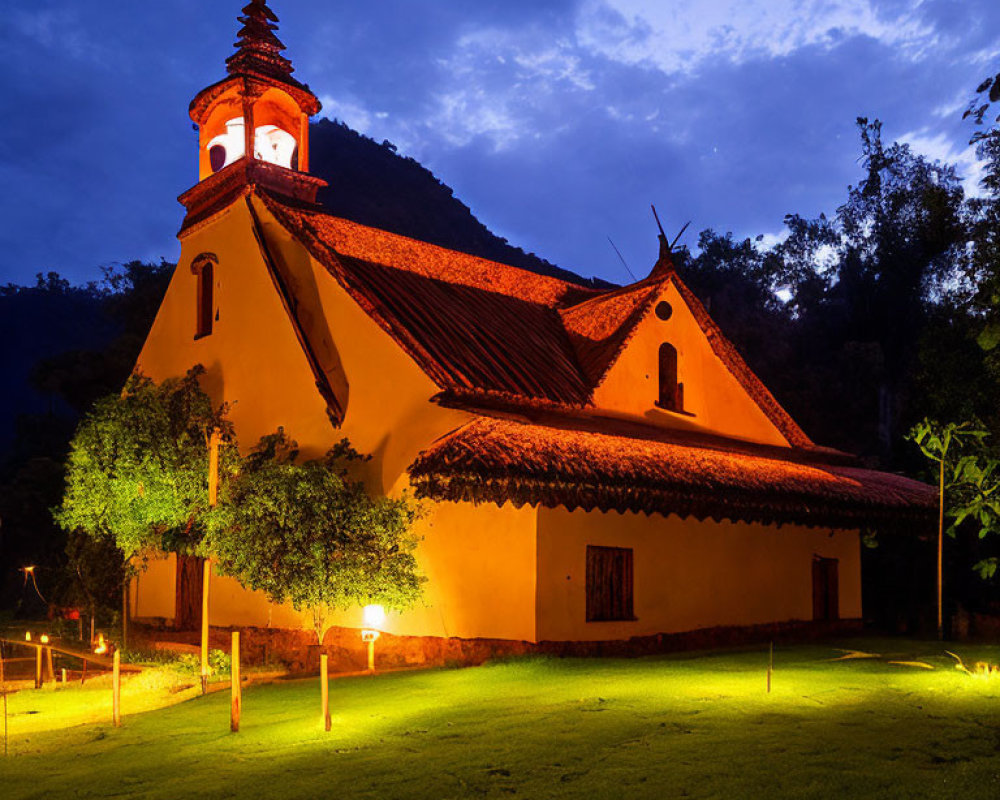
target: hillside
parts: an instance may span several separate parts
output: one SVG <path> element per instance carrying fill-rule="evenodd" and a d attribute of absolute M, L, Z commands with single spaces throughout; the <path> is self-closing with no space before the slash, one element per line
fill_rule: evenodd
<path fill-rule="evenodd" d="M 310 172 L 328 181 L 330 186 L 320 191 L 319 200 L 332 214 L 371 226 L 583 285 L 604 285 L 602 281 L 588 280 L 510 244 L 507 240 L 493 234 L 450 189 L 415 159 L 398 155 L 395 146 L 387 141 L 380 144 L 358 133 L 343 123 L 324 119 L 312 125 L 310 143 Z"/>

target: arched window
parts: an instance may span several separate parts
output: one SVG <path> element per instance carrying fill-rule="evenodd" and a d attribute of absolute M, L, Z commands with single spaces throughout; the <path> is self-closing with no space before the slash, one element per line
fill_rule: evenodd
<path fill-rule="evenodd" d="M 215 144 L 209 149 L 210 165 L 213 173 L 220 171 L 227 164 L 227 151 L 225 146 L 221 144 Z"/>
<path fill-rule="evenodd" d="M 214 286 L 214 267 L 219 261 L 214 254 L 206 253 L 198 256 L 192 264 L 192 272 L 196 277 L 197 284 L 196 295 L 196 328 L 195 339 L 205 337 L 212 333 L 215 319 Z"/>
<path fill-rule="evenodd" d="M 659 347 L 658 374 L 659 397 L 657 403 L 659 407 L 673 411 L 681 411 L 683 407 L 683 385 L 678 383 L 678 356 L 676 348 L 667 342 Z"/>

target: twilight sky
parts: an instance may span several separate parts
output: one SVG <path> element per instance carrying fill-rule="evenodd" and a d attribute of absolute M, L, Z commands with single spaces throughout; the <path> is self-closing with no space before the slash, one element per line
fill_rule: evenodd
<path fill-rule="evenodd" d="M 988 0 L 384 0 L 270 0 L 299 79 L 308 83 L 325 104 L 321 115 L 338 118 L 379 141 L 386 138 L 436 172 L 490 229 L 568 269 L 618 282 L 630 280 L 606 240 L 612 237 L 636 274 L 645 274 L 655 258 L 656 240 L 648 203 L 655 202 L 670 234 L 692 219 L 687 244 L 706 226 L 744 236 L 780 236 L 787 212 L 809 216 L 833 212 L 859 174 L 856 116 L 881 117 L 887 139 L 901 138 L 926 155 L 958 163 L 969 178 L 975 167 L 961 113 L 978 82 L 1000 69 L 1000 2 Z M 0 33 L 0 102 L 5 110 L 0 137 L 0 284 L 32 282 L 35 272 L 55 270 L 77 283 L 97 278 L 101 265 L 138 258 L 175 260 L 182 210 L 174 198 L 197 180 L 197 140 L 186 111 L 190 98 L 223 75 L 244 0 L 8 0 Z"/>

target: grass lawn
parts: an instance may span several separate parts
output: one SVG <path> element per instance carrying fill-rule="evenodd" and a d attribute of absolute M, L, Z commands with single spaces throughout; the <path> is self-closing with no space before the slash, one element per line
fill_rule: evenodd
<path fill-rule="evenodd" d="M 228 691 L 136 714 L 140 695 L 151 706 L 188 697 L 151 673 L 131 680 L 124 703 L 126 725 L 116 731 L 107 722 L 79 724 L 91 715 L 109 717 L 108 687 L 23 692 L 10 698 L 10 756 L 0 762 L 0 798 L 128 797 L 347 798 L 570 797 L 603 798 L 723 797 L 727 798 L 842 797 L 1000 798 L 1000 679 L 975 679 L 956 671 L 938 643 L 865 641 L 844 645 L 928 661 L 934 671 L 867 660 L 829 661 L 836 654 L 830 646 L 778 648 L 773 694 L 764 694 L 766 651 L 668 656 L 633 660 L 522 660 L 469 669 L 400 673 L 332 681 L 333 732 L 322 732 L 318 680 L 281 681 L 245 690 L 242 732 L 228 732 Z M 1000 660 L 1000 648 L 958 647 L 966 661 Z"/>

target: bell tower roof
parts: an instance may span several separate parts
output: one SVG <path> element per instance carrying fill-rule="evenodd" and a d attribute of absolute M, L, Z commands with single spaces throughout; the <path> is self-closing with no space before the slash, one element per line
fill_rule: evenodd
<path fill-rule="evenodd" d="M 282 54 L 286 47 L 276 35 L 279 18 L 267 4 L 267 0 L 253 0 L 243 8 L 238 20 L 242 24 L 234 47 L 238 50 L 225 61 L 229 76 L 200 92 L 191 103 L 189 111 L 193 121 L 200 125 L 216 101 L 237 86 L 242 93 L 260 95 L 269 88 L 280 89 L 294 99 L 304 114 L 314 115 L 321 110 L 321 103 L 307 86 L 293 77 L 294 68 L 291 61 Z"/>
<path fill-rule="evenodd" d="M 243 192 L 258 186 L 301 203 L 313 204 L 318 190 L 327 183 L 309 174 L 309 118 L 320 110 L 320 102 L 307 86 L 294 78 L 292 62 L 282 54 L 286 48 L 276 35 L 278 19 L 265 0 L 251 0 L 242 10 L 236 52 L 226 60 L 228 76 L 203 90 L 192 101 L 189 112 L 199 131 L 198 171 L 199 182 L 179 198 L 188 211 L 185 228 Z"/>

